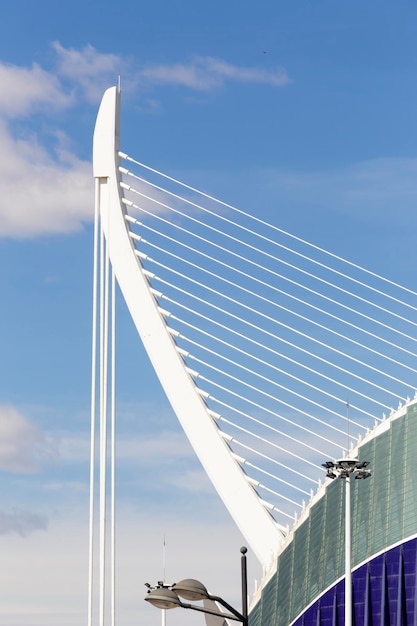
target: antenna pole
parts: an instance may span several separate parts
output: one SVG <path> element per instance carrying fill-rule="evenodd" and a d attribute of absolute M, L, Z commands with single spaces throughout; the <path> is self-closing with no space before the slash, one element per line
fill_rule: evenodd
<path fill-rule="evenodd" d="M 163 581 L 165 585 L 166 579 L 166 546 L 165 533 L 163 536 Z M 166 611 L 164 608 L 162 611 L 162 626 L 166 626 Z"/>
<path fill-rule="evenodd" d="M 350 407 L 349 400 L 347 400 L 346 405 L 346 409 L 347 429 L 347 456 L 349 456 L 350 444 L 350 416 L 349 411 Z"/>

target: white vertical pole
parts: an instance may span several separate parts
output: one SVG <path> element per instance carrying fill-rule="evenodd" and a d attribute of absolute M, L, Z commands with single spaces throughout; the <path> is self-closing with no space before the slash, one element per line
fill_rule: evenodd
<path fill-rule="evenodd" d="M 89 508 L 89 555 L 88 578 L 88 617 L 87 622 L 88 626 L 92 626 L 93 608 L 93 582 L 94 560 L 94 521 L 95 483 L 95 453 L 96 419 L 96 400 L 97 368 L 97 300 L 98 278 L 98 261 L 99 249 L 98 245 L 99 237 L 99 215 L 100 185 L 98 179 L 96 179 L 95 186 L 95 206 L 94 229 L 93 281 L 93 301 L 92 324 L 92 348 L 91 363 L 92 367 L 91 376 L 91 421 L 90 444 L 90 485 Z"/>
<path fill-rule="evenodd" d="M 106 520 L 107 498 L 107 448 L 108 436 L 107 432 L 108 410 L 108 348 L 109 326 L 109 257 L 103 231 L 101 235 L 101 259 L 100 280 L 101 284 L 100 305 L 101 310 L 100 329 L 100 431 L 100 502 L 99 506 L 100 512 L 99 518 L 100 522 L 100 599 L 99 622 L 100 626 L 105 626 L 105 616 L 106 566 Z"/>
<path fill-rule="evenodd" d="M 111 626 L 115 626 L 116 618 L 116 517 L 116 439 L 116 371 L 115 367 L 116 355 L 116 309 L 115 305 L 116 291 L 115 274 L 111 270 Z"/>
<path fill-rule="evenodd" d="M 352 585 L 351 562 L 351 511 L 350 488 L 350 473 L 345 479 L 345 626 L 352 626 Z"/>

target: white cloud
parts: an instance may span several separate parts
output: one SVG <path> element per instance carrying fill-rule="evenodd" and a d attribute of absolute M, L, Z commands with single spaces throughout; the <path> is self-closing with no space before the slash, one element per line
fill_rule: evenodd
<path fill-rule="evenodd" d="M 235 66 L 223 60 L 210 57 L 197 57 L 189 63 L 178 63 L 170 65 L 157 65 L 144 68 L 140 73 L 140 77 L 153 84 L 177 85 L 201 91 L 205 91 L 221 87 L 227 81 L 232 81 L 244 83 L 250 83 L 267 84 L 273 86 L 285 86 L 291 82 L 285 70 L 281 67 L 274 71 L 257 68 Z"/>
<path fill-rule="evenodd" d="M 80 50 L 69 48 L 65 48 L 57 41 L 52 44 L 58 58 L 57 72 L 60 77 L 68 79 L 75 85 L 81 88 L 84 97 L 91 103 L 97 103 L 106 88 L 117 83 L 118 77 L 128 72 L 127 63 L 120 55 L 99 53 L 93 46 L 89 45 Z"/>
<path fill-rule="evenodd" d="M 0 62 L 0 115 L 9 119 L 32 114 L 41 108 L 57 110 L 67 107 L 72 103 L 72 97 L 64 92 L 57 77 L 42 69 L 38 64 L 33 64 L 31 68 L 27 68 L 4 64 Z"/>
<path fill-rule="evenodd" d="M 30 473 L 38 470 L 43 459 L 52 455 L 53 449 L 51 444 L 40 430 L 13 407 L 11 406 L 0 406 L 0 469 L 10 472 L 23 473 Z"/>
<path fill-rule="evenodd" d="M 30 124 L 33 114 L 40 115 L 67 109 L 85 100 L 97 104 L 105 88 L 117 81 L 117 76 L 124 72 L 130 76 L 133 72 L 128 72 L 128 62 L 116 54 L 101 54 L 90 44 L 79 50 L 65 47 L 54 41 L 53 48 L 57 56 L 56 72 L 49 72 L 35 63 L 29 68 L 0 64 L 0 144 L 2 148 L 0 158 L 0 237 L 26 238 L 47 234 L 74 232 L 93 217 L 93 182 L 90 164 L 78 158 L 63 131 L 49 132 L 48 138 L 41 134 L 42 124 L 38 124 L 35 131 L 32 127 L 22 129 L 19 136 L 11 123 L 18 119 Z M 266 83 L 277 86 L 286 84 L 289 80 L 284 70 L 275 72 L 234 66 L 220 59 L 198 58 L 188 64 L 146 67 L 139 71 L 131 83 L 145 81 L 148 85 L 169 84 L 200 90 L 212 89 L 230 81 Z M 52 147 L 45 147 L 53 135 L 56 141 Z"/>
<path fill-rule="evenodd" d="M 90 164 L 77 158 L 71 149 L 66 134 L 61 130 L 55 131 L 55 143 L 53 148 L 45 148 L 46 140 L 50 141 L 52 132 L 46 137 L 41 135 L 42 124 L 37 123 L 36 132 L 32 127 L 21 128 L 18 134 L 10 123 L 17 119 L 24 119 L 29 125 L 34 114 L 40 115 L 67 108 L 75 103 L 72 90 L 63 86 L 58 76 L 34 64 L 31 68 L 0 64 L 0 143 L 1 147 L 0 162 L 0 236 L 23 238 L 42 234 L 71 232 L 80 228 L 83 221 L 91 221 L 93 213 L 93 184 Z M 100 80 L 102 76 L 96 63 L 96 80 Z M 64 75 L 70 74 L 68 68 L 63 64 Z M 94 82 L 90 79 L 90 91 Z M 88 49 L 84 55 L 90 56 Z M 61 47 L 61 56 L 65 53 Z M 105 72 L 105 63 L 101 69 Z M 85 72 L 80 75 L 85 78 Z"/>
<path fill-rule="evenodd" d="M 58 145 L 54 154 L 49 153 L 39 142 L 35 134 L 25 138 L 14 138 L 5 124 L 0 122 L 0 144 L 2 148 L 0 156 L 0 236 L 20 238 L 29 237 L 47 233 L 56 233 L 71 232 L 80 228 L 83 221 L 91 221 L 93 213 L 93 187 L 91 165 L 78 159 L 72 154 Z"/>
<path fill-rule="evenodd" d="M 116 82 L 118 74 L 129 73 L 130 87 L 173 85 L 201 91 L 215 89 L 230 81 L 245 83 L 264 83 L 278 88 L 291 82 L 284 69 L 266 70 L 262 68 L 237 66 L 213 57 L 198 57 L 188 63 L 144 66 L 135 73 L 128 61 L 115 54 L 100 54 L 91 44 L 79 50 L 64 47 L 57 41 L 53 45 L 57 60 L 55 72 L 48 71 L 35 64 L 27 68 L 0 63 L 0 237 L 28 238 L 44 234 L 69 233 L 81 229 L 93 216 L 93 183 L 90 163 L 77 157 L 73 146 L 62 129 L 49 131 L 47 138 L 42 133 L 42 114 L 68 109 L 84 101 L 97 103 L 105 87 Z M 267 200 L 291 205 L 316 206 L 334 212 L 365 215 L 370 219 L 389 220 L 399 206 L 403 213 L 413 210 L 416 194 L 416 161 L 411 159 L 376 159 L 333 170 L 310 172 L 271 169 L 258 171 L 253 186 L 257 194 L 261 187 L 267 194 Z M 132 194 L 132 201 L 152 212 L 165 210 L 162 206 Z M 33 113 L 37 116 L 37 127 L 21 128 L 19 135 L 13 125 L 16 120 L 31 125 Z M 162 195 L 154 189 L 150 195 L 161 201 Z M 139 191 L 147 193 L 138 180 Z M 246 177 L 249 182 L 253 173 L 248 172 Z M 228 188 L 232 184 L 228 172 Z M 51 129 L 51 117 L 47 126 Z"/>

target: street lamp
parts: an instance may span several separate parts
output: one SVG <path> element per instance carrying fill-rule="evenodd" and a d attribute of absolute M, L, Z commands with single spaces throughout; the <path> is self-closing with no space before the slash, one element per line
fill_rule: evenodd
<path fill-rule="evenodd" d="M 360 461 L 355 458 L 344 458 L 336 461 L 327 461 L 321 465 L 326 469 L 326 477 L 331 479 L 342 478 L 345 482 L 345 626 L 352 626 L 352 583 L 351 560 L 351 510 L 350 487 L 350 478 L 353 474 L 356 479 L 365 479 L 371 476 L 371 472 L 366 469 L 369 464 L 369 461 Z"/>
<path fill-rule="evenodd" d="M 168 609 L 180 607 L 197 611 L 240 622 L 245 626 L 248 626 L 247 582 L 247 562 L 246 558 L 247 548 L 243 546 L 240 550 L 242 555 L 241 560 L 242 602 L 242 612 L 238 611 L 234 608 L 221 597 L 209 594 L 205 586 L 200 582 L 194 579 L 185 579 L 172 585 L 167 585 L 160 580 L 155 588 L 147 583 L 148 591 L 145 600 L 158 608 L 164 609 Z M 208 599 L 217 602 L 229 611 L 228 613 L 213 610 L 193 604 L 183 602 L 180 598 L 191 601 L 196 601 Z"/>

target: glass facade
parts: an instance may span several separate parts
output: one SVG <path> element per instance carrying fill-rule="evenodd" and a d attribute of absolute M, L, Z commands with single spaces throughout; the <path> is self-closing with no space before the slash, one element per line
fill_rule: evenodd
<path fill-rule="evenodd" d="M 407 540 L 417 534 L 417 483 L 413 469 L 413 462 L 417 457 L 417 402 L 409 405 L 403 416 L 392 418 L 359 448 L 359 460 L 369 461 L 372 477 L 367 480 L 351 480 L 352 558 L 355 613 L 359 624 L 417 624 L 417 618 L 406 617 L 414 613 L 415 579 L 415 560 L 409 556 L 416 549 L 413 542 L 407 544 L 407 555 L 404 551 Z M 295 530 L 293 540 L 278 557 L 276 573 L 262 590 L 261 599 L 250 613 L 250 626 L 288 626 L 293 623 L 297 625 L 343 626 L 344 580 L 344 480 L 336 479 L 328 483 L 324 496 L 313 505 L 307 519 Z M 372 621 L 378 611 L 395 611 L 395 621 Z M 368 616 L 365 621 L 365 608 Z"/>

